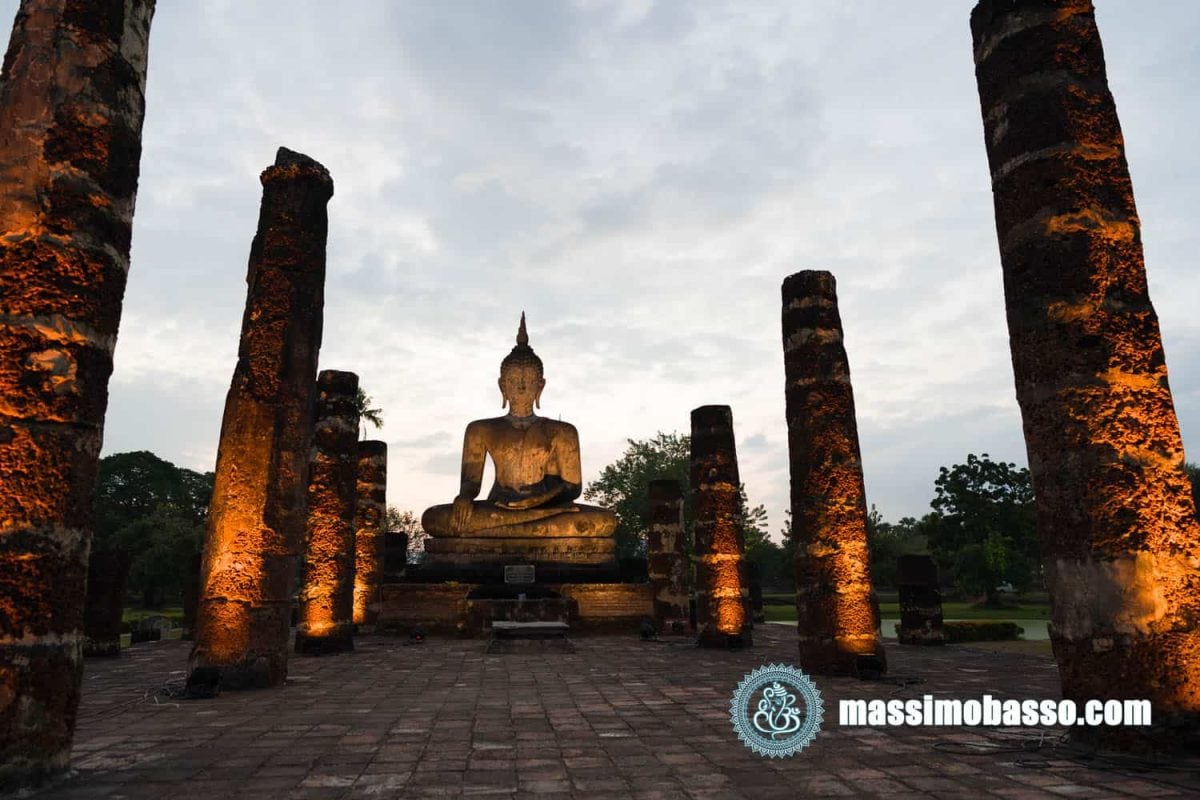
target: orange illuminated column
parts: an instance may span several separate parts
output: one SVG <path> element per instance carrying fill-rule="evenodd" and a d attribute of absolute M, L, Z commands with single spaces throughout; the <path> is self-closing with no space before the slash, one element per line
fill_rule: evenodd
<path fill-rule="evenodd" d="M 782 324 L 786 387 L 785 392 L 791 480 L 792 534 L 795 544 L 799 653 L 802 668 L 817 675 L 877 674 L 887 669 L 879 629 L 878 605 L 870 579 L 866 528 L 867 510 L 853 395 L 833 275 L 824 271 L 802 271 L 787 277 L 782 284 Z"/>
<path fill-rule="evenodd" d="M 379 596 L 383 567 L 386 521 L 386 491 L 387 445 L 384 441 L 370 440 L 358 443 L 356 492 L 357 496 L 354 536 L 355 553 L 353 622 L 357 626 L 374 626 L 379 608 Z"/>
<path fill-rule="evenodd" d="M 129 263 L 131 230 L 140 159 L 149 30 L 154 0 L 95 3 L 25 0 L 19 5 L 0 79 L 0 792 L 29 785 L 68 766 L 79 694 L 85 580 L 94 520 L 93 498 L 112 361 Z"/>
<path fill-rule="evenodd" d="M 687 633 L 690 627 L 689 588 L 689 567 L 684 549 L 683 496 L 681 484 L 676 480 L 654 480 L 649 483 L 650 524 L 647 539 L 647 548 L 649 579 L 654 591 L 654 619 L 660 633 Z"/>
<path fill-rule="evenodd" d="M 691 439 L 690 482 L 696 498 L 695 542 L 697 619 L 699 642 L 703 647 L 750 646 L 752 623 L 748 608 L 748 587 L 745 570 L 743 534 L 739 525 L 739 479 L 730 406 L 701 406 L 691 412 Z"/>
<path fill-rule="evenodd" d="M 358 455 L 358 413 L 356 405 L 358 378 L 355 373 L 325 370 L 318 375 L 316 410 L 309 476 L 307 532 L 304 550 L 295 647 L 297 653 L 312 655 L 353 650 L 353 607 L 355 580 L 355 544 L 356 478 Z"/>
<path fill-rule="evenodd" d="M 1051 604 L 1051 638 L 1066 698 L 1149 698 L 1153 704 L 1154 728 L 1075 729 L 1116 745 L 1133 744 L 1132 733 L 1148 733 L 1142 744 L 1200 752 L 1200 539 L 1156 316 L 1148 295 L 1138 219 L 1116 109 L 1107 85 L 1103 53 L 1091 3 L 1084 0 L 1009 0 L 978 3 L 971 16 L 976 72 L 993 190 L 1017 400 L 1021 409 Z"/>
<path fill-rule="evenodd" d="M 204 554 L 189 679 L 204 685 L 217 673 L 225 689 L 277 685 L 286 677 L 291 598 L 298 552 L 305 538 L 307 481 L 317 363 L 322 329 L 328 201 L 334 189 L 327 169 L 308 157 L 280 147 L 274 165 L 262 172 L 263 198 L 249 262 L 248 291 L 238 358 L 224 412 Z"/>

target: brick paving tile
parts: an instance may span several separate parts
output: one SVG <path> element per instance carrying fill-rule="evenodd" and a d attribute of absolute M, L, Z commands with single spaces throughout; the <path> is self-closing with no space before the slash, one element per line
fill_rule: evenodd
<path fill-rule="evenodd" d="M 1060 740 L 1062 731 L 1037 729 L 997 732 L 984 729 L 838 727 L 835 704 L 846 698 L 980 697 L 1057 698 L 1057 673 L 1051 658 L 958 647 L 888 649 L 889 683 L 816 678 L 827 707 L 822 731 L 804 753 L 788 759 L 763 759 L 738 742 L 728 718 L 728 698 L 745 673 L 766 663 L 795 663 L 795 631 L 788 625 L 756 628 L 754 648 L 740 651 L 712 651 L 642 642 L 637 636 L 577 638 L 575 653 L 486 654 L 484 641 L 434 637 L 417 648 L 387 637 L 359 636 L 354 653 L 291 660 L 289 680 L 281 687 L 196 701 L 167 697 L 161 688 L 178 684 L 187 660 L 188 643 L 168 641 L 130 647 L 119 659 L 87 661 L 71 774 L 30 796 L 42 800 L 105 798 L 128 800 L 228 800 L 245 797 L 305 800 L 426 797 L 641 798 L 648 800 L 767 800 L 802 797 L 962 797 L 974 800 L 1081 797 L 1200 797 L 1200 762 L 1175 762 L 1174 769 L 1134 770 L 1144 764 L 1077 758 Z"/>

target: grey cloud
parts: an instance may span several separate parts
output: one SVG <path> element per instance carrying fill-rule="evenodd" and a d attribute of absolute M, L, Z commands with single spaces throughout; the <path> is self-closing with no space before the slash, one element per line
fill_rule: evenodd
<path fill-rule="evenodd" d="M 435 475 L 459 475 L 461 467 L 461 457 L 458 452 L 436 455 L 426 460 L 422 465 L 422 469 Z"/>
<path fill-rule="evenodd" d="M 405 448 L 420 449 L 440 447 L 445 447 L 453 443 L 454 438 L 448 432 L 442 431 L 435 432 L 412 438 L 400 440 L 392 440 L 389 445 L 396 448 Z"/>

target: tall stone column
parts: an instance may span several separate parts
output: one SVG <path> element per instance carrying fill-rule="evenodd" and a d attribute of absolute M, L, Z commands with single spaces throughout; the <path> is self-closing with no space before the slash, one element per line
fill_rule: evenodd
<path fill-rule="evenodd" d="M 306 493 L 318 354 L 322 331 L 327 205 L 334 188 L 327 169 L 308 157 L 280 147 L 274 165 L 262 172 L 263 199 L 249 263 L 247 299 L 237 363 L 225 407 L 208 523 L 190 678 L 199 685 L 209 683 L 216 671 L 224 688 L 241 688 L 277 685 L 285 679 L 291 600 L 297 552 L 303 543 L 306 520 Z"/>
<path fill-rule="evenodd" d="M 355 554 L 353 623 L 358 626 L 374 626 L 378 614 L 384 561 L 386 522 L 386 492 L 387 442 L 375 440 L 358 442 L 356 495 L 357 499 L 354 532 L 354 548 Z"/>
<path fill-rule="evenodd" d="M 149 33 L 155 0 L 80 3 L 63 0 L 23 0 L 18 10 L 0 78 L 0 365 L 0 581 L 6 598 L 0 624 L 0 792 L 31 784 L 68 766 L 82 670 L 81 647 L 86 571 L 94 521 L 94 490 L 112 360 L 129 263 L 132 221 L 139 169 Z"/>
<path fill-rule="evenodd" d="M 752 643 L 743 535 L 738 523 L 740 481 L 736 456 L 731 410 L 728 405 L 701 406 L 691 412 L 691 449 L 690 480 L 692 491 L 696 492 L 695 552 L 696 562 L 697 627 L 700 645 L 709 647 L 747 646 Z"/>
<path fill-rule="evenodd" d="M 1051 603 L 1051 638 L 1067 699 L 1148 698 L 1153 704 L 1155 726 L 1145 739 L 1163 747 L 1196 748 L 1200 742 L 1200 543 L 1156 315 L 1148 295 L 1139 224 L 1116 109 L 1108 88 L 1100 38 L 1089 0 L 984 0 L 970 15 L 976 70 L 993 191 L 1017 399 L 1021 410 Z M 1113 744 L 1132 744 L 1131 729 L 1077 728 L 1075 734 L 1094 734 Z"/>
<path fill-rule="evenodd" d="M 99 656 L 103 657 L 120 656 L 123 611 L 130 561 L 129 553 L 121 550 L 99 550 L 93 549 L 89 556 L 84 618 L 83 655 L 90 657 Z"/>
<path fill-rule="evenodd" d="M 785 393 L 791 479 L 792 534 L 796 544 L 796 596 L 801 667 L 814 674 L 841 675 L 882 672 L 886 665 L 879 629 L 878 605 L 870 579 L 866 528 L 867 510 L 853 395 L 833 275 L 824 271 L 802 271 L 787 277 L 782 284 L 782 325 L 786 384 Z"/>
<path fill-rule="evenodd" d="M 681 483 L 676 480 L 654 480 L 649 483 L 650 524 L 647 539 L 648 565 L 649 578 L 654 594 L 654 620 L 660 633 L 686 633 L 690 627 L 689 592 L 689 566 L 685 552 L 683 514 L 684 497 Z"/>
<path fill-rule="evenodd" d="M 943 645 L 946 641 L 942 604 L 936 564 L 931 556 L 920 554 L 901 554 L 897 561 L 897 582 L 900 619 L 896 629 L 898 641 L 903 645 Z"/>
<path fill-rule="evenodd" d="M 358 457 L 358 413 L 355 401 L 358 389 L 358 377 L 355 373 L 325 370 L 318 375 L 314 434 L 308 486 L 308 517 L 299 600 L 299 612 L 295 643 L 296 652 L 313 655 L 353 650 L 353 608 L 355 573 L 355 541 L 356 477 Z"/>

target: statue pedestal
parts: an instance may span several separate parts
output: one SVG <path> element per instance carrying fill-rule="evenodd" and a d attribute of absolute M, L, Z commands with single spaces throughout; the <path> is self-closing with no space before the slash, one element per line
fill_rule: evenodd
<path fill-rule="evenodd" d="M 653 616 L 653 590 L 649 583 L 590 582 L 550 583 L 548 575 L 539 568 L 537 585 L 508 586 L 498 583 L 464 583 L 453 580 L 437 581 L 413 581 L 385 584 L 381 588 L 381 610 L 377 625 L 378 632 L 408 634 L 419 628 L 427 633 L 479 636 L 489 634 L 493 621 L 536 622 L 563 622 L 569 625 L 573 634 L 604 633 L 637 633 L 643 620 Z M 518 599 L 522 592 L 526 597 L 524 601 Z"/>
<path fill-rule="evenodd" d="M 530 563 L 616 567 L 616 540 L 610 537 L 463 537 L 432 537 L 425 542 L 425 550 L 431 562 L 446 565 L 463 566 Z"/>

